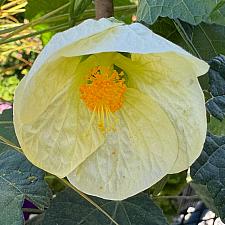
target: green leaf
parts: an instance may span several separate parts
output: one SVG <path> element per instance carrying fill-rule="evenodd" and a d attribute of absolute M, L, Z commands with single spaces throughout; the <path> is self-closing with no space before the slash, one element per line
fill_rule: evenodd
<path fill-rule="evenodd" d="M 152 195 L 155 196 L 159 194 L 163 189 L 167 182 L 169 178 L 169 175 L 167 175 L 164 177 L 150 188 L 153 189 Z"/>
<path fill-rule="evenodd" d="M 225 120 L 221 121 L 217 119 L 216 118 L 211 116 L 210 118 L 210 122 L 208 124 L 208 130 L 209 132 L 214 134 L 215 135 L 221 136 L 225 136 Z"/>
<path fill-rule="evenodd" d="M 164 18 L 160 17 L 154 24 L 150 26 L 150 29 L 154 32 L 178 45 L 182 47 L 194 55 L 200 58 L 200 54 L 199 53 L 195 47 L 194 44 L 191 39 L 192 39 L 193 26 L 190 25 L 186 23 L 181 23 L 180 21 L 176 20 L 172 20 L 168 18 Z"/>
<path fill-rule="evenodd" d="M 2 114 L 0 114 L 0 153 L 4 151 L 8 148 L 8 145 L 2 143 L 2 138 L 5 139 L 7 139 L 12 144 L 16 146 L 20 146 L 19 145 L 15 132 L 13 122 L 13 113 L 12 109 L 6 109 L 8 110 L 4 110 Z"/>
<path fill-rule="evenodd" d="M 27 19 L 31 20 L 36 19 L 58 8 L 69 2 L 69 0 L 53 0 L 55 1 L 47 0 L 28 0 L 28 3 L 26 7 L 25 15 Z M 60 13 L 64 13 L 67 11 L 63 11 Z"/>
<path fill-rule="evenodd" d="M 156 21 L 158 17 L 168 17 L 172 19 L 179 19 L 183 21 L 187 22 L 191 24 L 196 25 L 204 21 L 207 21 L 210 14 L 216 6 L 216 2 L 213 0 L 201 0 L 197 1 L 183 0 L 141 0 L 138 7 L 137 16 L 139 21 L 143 21 L 148 24 L 152 24 Z"/>
<path fill-rule="evenodd" d="M 221 9 L 224 5 L 225 4 L 225 0 L 220 0 L 216 5 L 213 10 L 212 13 L 216 12 L 217 10 L 221 10 Z M 217 0 L 216 1 L 217 3 Z"/>
<path fill-rule="evenodd" d="M 177 216 L 177 208 L 179 207 L 177 202 L 170 198 L 166 198 L 169 196 L 179 196 L 182 191 L 187 184 L 186 177 L 187 177 L 187 173 L 188 172 L 184 171 L 177 174 L 173 174 L 167 175 L 167 181 L 165 185 L 158 195 L 156 197 L 155 194 L 155 190 L 154 190 L 155 186 L 151 187 L 150 190 L 153 196 L 154 200 L 154 201 L 163 211 L 165 215 L 168 219 L 170 221 L 172 221 L 175 216 Z M 152 188 L 154 191 L 154 192 L 152 192 Z"/>
<path fill-rule="evenodd" d="M 41 34 L 41 38 L 40 36 L 43 46 L 44 46 L 49 42 L 52 37 L 56 32 L 55 31 L 51 31 L 49 32 L 48 32 Z M 40 24 L 35 26 L 35 30 L 40 31 L 47 29 L 48 29 L 51 27 L 47 24 Z"/>
<path fill-rule="evenodd" d="M 196 193 L 202 200 L 206 205 L 209 208 L 215 213 L 218 215 L 219 215 L 218 211 L 215 205 L 214 206 L 214 202 L 209 191 L 208 190 L 206 185 L 199 184 L 192 182 L 190 183 L 192 188 L 193 188 Z"/>
<path fill-rule="evenodd" d="M 51 204 L 49 209 L 47 209 L 44 218 L 43 225 L 51 225 L 55 224 L 60 225 L 72 225 L 76 224 L 89 225 L 113 225 L 112 221 L 111 221 L 97 209 L 85 200 L 77 193 L 70 189 L 66 189 L 65 191 L 59 193 L 53 200 Z M 168 225 L 165 218 L 162 214 L 161 210 L 148 198 L 146 194 L 141 193 L 141 194 L 135 196 L 122 201 L 109 201 L 94 197 L 92 197 L 93 202 L 94 201 L 112 217 L 118 224 L 123 225 Z"/>
<path fill-rule="evenodd" d="M 156 22 L 149 27 L 152 31 L 175 43 L 190 51 L 192 50 L 190 49 L 189 49 L 187 44 L 185 42 L 181 35 L 178 31 L 175 25 L 174 21 L 168 18 L 162 18 L 160 17 Z"/>
<path fill-rule="evenodd" d="M 41 39 L 44 45 L 46 45 L 53 35 L 57 32 L 63 31 L 64 30 L 75 25 L 79 21 L 84 18 L 88 18 L 93 15 L 94 15 L 94 11 L 90 12 L 85 15 L 83 13 L 89 6 L 93 2 L 90 0 L 56 0 L 52 1 L 40 0 L 39 1 L 33 0 L 28 0 L 28 5 L 27 3 L 25 15 L 27 19 L 36 21 L 39 17 L 39 21 L 36 26 L 32 27 L 36 30 L 41 33 Z M 48 18 L 43 18 L 47 15 L 48 13 Z"/>
<path fill-rule="evenodd" d="M 180 22 L 176 20 L 172 20 L 168 18 L 159 18 L 154 24 L 149 27 L 156 33 L 177 44 L 196 56 L 208 61 L 214 57 L 220 54 L 225 54 L 225 26 L 216 25 L 212 25 L 204 23 L 202 23 L 196 26 L 191 25 L 184 22 Z"/>
<path fill-rule="evenodd" d="M 225 54 L 225 28 L 224 26 L 216 25 L 212 25 L 204 23 L 202 23 L 196 26 L 193 26 L 183 22 L 179 24 L 183 30 L 184 30 L 187 37 L 186 39 L 188 40 L 198 54 L 196 54 L 207 61 L 220 54 Z"/>
<path fill-rule="evenodd" d="M 71 26 L 74 26 L 76 21 L 76 18 L 80 16 L 87 8 L 92 2 L 92 0 L 70 0 L 70 5 L 69 10 L 70 14 L 69 21 Z"/>
<path fill-rule="evenodd" d="M 207 22 L 212 23 L 220 24 L 221 25 L 225 25 L 225 0 L 220 0 L 218 3 L 218 0 L 214 0 L 217 4 L 215 6 L 213 10 L 209 16 L 209 18 Z"/>
<path fill-rule="evenodd" d="M 199 23 L 204 22 L 211 24 L 225 25 L 225 0 L 201 0 L 197 1 L 183 0 L 166 0 L 168 1 L 160 0 L 141 0 L 138 7 L 138 17 L 139 21 L 142 21 L 148 24 L 152 24 L 160 17 L 168 17 L 172 19 L 179 19 L 183 21 L 195 25 L 201 24 Z"/>
<path fill-rule="evenodd" d="M 210 69 L 208 75 L 209 73 L 210 93 L 211 91 L 212 98 L 207 101 L 206 106 L 209 113 L 213 116 L 221 121 L 224 119 L 225 115 L 225 58 L 223 55 L 219 55 L 221 56 L 216 57 L 210 61 Z"/>
<path fill-rule="evenodd" d="M 43 210 L 49 206 L 51 196 L 51 192 L 44 180 L 44 172 L 34 166 L 29 162 L 27 160 L 24 155 L 10 149 L 0 154 L 0 209 L 1 211 L 0 224 L 9 225 L 24 225 L 22 208 L 24 199 L 28 199 L 29 200 L 36 205 L 39 209 Z"/>
<path fill-rule="evenodd" d="M 225 1 L 223 0 L 220 1 L 216 0 L 202 0 L 198 1 L 180 0 L 169 0 L 165 1 L 161 0 L 141 0 L 138 7 L 138 17 L 139 21 L 143 21 L 148 24 L 152 24 L 160 17 L 168 17 L 172 19 L 179 19 L 194 25 L 201 24 L 199 23 L 204 22 L 212 24 L 225 25 Z"/>
<path fill-rule="evenodd" d="M 114 9 L 120 9 L 118 8 L 122 9 L 118 11 L 116 10 L 114 12 L 114 16 L 115 18 L 124 22 L 128 24 L 132 23 L 132 16 L 136 14 L 137 8 L 133 1 L 131 0 L 114 0 L 113 3 L 115 8 Z"/>
<path fill-rule="evenodd" d="M 192 28 L 190 33 L 188 34 L 192 37 L 191 39 L 195 47 L 196 48 L 203 59 L 208 60 L 220 54 L 225 54 L 225 28 L 224 26 L 216 25 L 211 25 L 203 23 L 193 28 Z"/>
<path fill-rule="evenodd" d="M 131 0 L 114 0 L 113 2 L 114 6 L 120 6 L 129 5 L 133 3 Z"/>
<path fill-rule="evenodd" d="M 208 134 L 204 146 L 203 151 L 200 156 L 192 166 L 190 171 L 192 179 L 195 184 L 205 185 L 207 189 L 207 192 L 211 194 L 205 197 L 210 198 L 214 204 L 220 216 L 222 221 L 225 222 L 225 166 L 224 168 L 225 162 L 225 136 L 220 136 L 222 137 L 211 135 L 213 134 Z"/>
<path fill-rule="evenodd" d="M 78 16 L 84 12 L 89 6 L 90 4 L 91 6 L 92 0 L 72 0 L 73 2 L 72 6 L 74 7 L 72 8 L 75 16 Z"/>
<path fill-rule="evenodd" d="M 2 6 L 6 1 L 7 0 L 0 0 L 0 6 Z"/>
<path fill-rule="evenodd" d="M 69 0 L 53 0 L 55 1 L 47 0 L 28 0 L 28 5 L 27 3 L 25 14 L 25 18 L 31 21 L 40 18 L 40 17 L 45 15 L 69 3 Z M 51 31 L 46 32 L 42 34 L 41 33 L 41 38 L 44 45 L 46 45 L 51 38 L 56 32 L 54 29 L 52 31 L 51 29 L 60 25 L 68 23 L 69 25 L 68 18 L 69 20 L 68 13 L 68 7 L 67 7 L 62 10 L 60 10 L 57 14 L 50 17 L 47 21 L 45 20 L 41 22 L 37 25 L 33 27 L 34 29 L 38 31 L 42 31 L 46 29 Z M 65 16 L 66 12 L 68 14 Z M 62 30 L 58 30 L 56 31 L 60 31 Z"/>

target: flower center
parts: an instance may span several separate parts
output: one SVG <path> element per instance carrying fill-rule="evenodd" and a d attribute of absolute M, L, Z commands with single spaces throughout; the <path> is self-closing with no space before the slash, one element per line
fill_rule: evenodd
<path fill-rule="evenodd" d="M 109 122 L 111 125 L 115 123 L 115 115 L 112 114 L 122 107 L 124 99 L 124 94 L 126 90 L 124 75 L 123 71 L 119 73 L 115 70 L 110 70 L 110 68 L 101 66 L 98 66 L 91 69 L 90 73 L 87 79 L 87 83 L 80 86 L 80 97 L 85 103 L 88 109 L 93 112 L 96 112 L 98 116 L 98 125 L 101 130 L 104 131 L 108 128 Z M 114 128 L 112 126 L 110 128 Z"/>

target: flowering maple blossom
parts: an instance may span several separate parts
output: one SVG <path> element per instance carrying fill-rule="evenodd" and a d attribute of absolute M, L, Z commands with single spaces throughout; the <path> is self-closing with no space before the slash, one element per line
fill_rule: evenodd
<path fill-rule="evenodd" d="M 28 74 L 20 83 L 15 93 L 14 112 L 14 118 L 16 133 L 24 153 L 33 164 L 59 177 L 67 176 L 70 182 L 79 189 L 86 193 L 108 199 L 121 200 L 144 190 L 154 184 L 167 174 L 179 172 L 188 168 L 199 155 L 202 149 L 206 133 L 206 117 L 203 93 L 196 78 L 208 71 L 208 64 L 188 53 L 180 47 L 157 35 L 141 24 L 137 23 L 128 25 L 108 19 L 94 20 L 90 19 L 66 31 L 56 34 L 39 55 Z"/>

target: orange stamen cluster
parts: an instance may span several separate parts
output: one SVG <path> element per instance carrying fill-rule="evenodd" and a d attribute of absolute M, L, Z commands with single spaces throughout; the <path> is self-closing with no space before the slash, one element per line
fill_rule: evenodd
<path fill-rule="evenodd" d="M 91 74 L 88 78 L 88 83 L 80 86 L 81 99 L 85 102 L 87 107 L 92 111 L 108 110 L 112 112 L 114 112 L 121 108 L 121 107 L 123 103 L 123 96 L 126 90 L 126 87 L 123 80 L 120 78 L 124 75 L 122 71 L 119 75 L 115 69 L 110 75 L 110 70 L 107 68 L 100 66 L 99 66 L 92 69 Z"/>
<path fill-rule="evenodd" d="M 124 94 L 126 90 L 126 86 L 123 78 L 124 74 L 123 72 L 119 73 L 115 70 L 110 70 L 109 68 L 101 66 L 97 66 L 92 69 L 87 79 L 87 83 L 80 86 L 80 90 L 81 98 L 85 103 L 88 109 L 94 112 L 97 112 L 104 127 L 104 116 L 108 117 L 109 113 L 115 112 L 121 108 L 123 104 L 124 98 Z"/>

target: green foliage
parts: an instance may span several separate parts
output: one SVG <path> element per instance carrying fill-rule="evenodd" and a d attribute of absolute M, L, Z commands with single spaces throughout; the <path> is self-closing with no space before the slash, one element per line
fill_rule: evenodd
<path fill-rule="evenodd" d="M 196 26 L 191 25 L 177 20 L 172 20 L 168 18 L 159 18 L 154 24 L 149 27 L 156 33 L 177 44 L 184 48 L 191 53 L 200 58 L 207 60 L 207 61 L 216 56 L 220 54 L 225 54 L 225 27 L 220 25 L 214 25 L 216 24 L 210 25 L 211 24 L 202 23 Z"/>
<path fill-rule="evenodd" d="M 187 173 L 188 172 L 184 171 L 180 173 L 168 175 L 161 180 L 150 188 L 150 193 L 153 197 L 155 203 L 161 208 L 168 219 L 170 222 L 177 215 L 178 203 L 175 197 L 174 199 L 167 198 L 167 196 L 179 196 L 183 189 L 187 184 L 186 181 Z"/>
<path fill-rule="evenodd" d="M 213 116 L 219 120 L 221 121 L 224 119 L 225 115 L 225 57 L 221 55 L 222 56 L 215 57 L 210 63 L 209 78 L 210 86 L 210 90 L 212 97 L 212 98 L 208 100 L 206 104 L 208 112 Z"/>
<path fill-rule="evenodd" d="M 24 199 L 28 199 L 34 203 L 39 209 L 43 210 L 49 206 L 51 196 L 51 192 L 47 185 L 44 181 L 44 172 L 32 165 L 22 154 L 15 151 L 9 148 L 9 150 L 1 153 L 0 156 L 0 197 L 1 195 L 0 207 L 1 211 L 0 224 L 9 225 L 15 224 L 16 225 L 23 225 L 24 223 L 22 208 Z"/>
<path fill-rule="evenodd" d="M 197 26 L 193 26 L 188 29 L 188 35 L 191 41 L 197 50 L 199 54 L 203 59 L 208 60 L 218 55 L 219 54 L 225 54 L 225 27 L 223 26 L 213 24 L 213 25 L 202 23 Z"/>
<path fill-rule="evenodd" d="M 27 3 L 25 15 L 27 19 L 31 20 L 36 19 L 64 5 L 70 1 L 68 0 L 56 0 L 52 1 L 40 0 L 28 0 L 28 5 Z M 66 13 L 66 10 L 62 10 L 61 14 L 62 13 Z"/>
<path fill-rule="evenodd" d="M 132 23 L 132 16 L 136 14 L 136 7 L 133 1 L 131 0 L 114 0 L 114 4 L 115 8 L 117 6 L 122 8 L 123 7 L 124 7 L 123 10 L 115 11 L 114 13 L 114 17 L 118 19 L 119 20 L 125 21 L 124 22 L 129 24 Z M 127 7 L 125 6 L 131 6 L 129 7 L 125 8 Z"/>
<path fill-rule="evenodd" d="M 56 193 L 61 191 L 65 189 L 65 185 L 62 183 L 60 179 L 50 174 L 47 174 L 45 177 L 45 181 L 47 182 L 53 193 L 53 194 L 57 194 Z"/>
<path fill-rule="evenodd" d="M 92 2 L 92 0 L 70 0 L 70 4 L 69 11 L 70 15 L 69 20 L 71 26 L 74 26 L 76 22 L 76 20 L 88 7 Z"/>
<path fill-rule="evenodd" d="M 143 21 L 148 24 L 152 24 L 160 17 L 168 17 L 172 19 L 179 19 L 190 24 L 197 25 L 201 23 L 201 22 L 214 23 L 225 25 L 225 14 L 224 1 L 210 0 L 188 1 L 190 0 L 166 0 L 168 1 L 160 0 L 141 0 L 139 4 L 137 13 L 139 21 Z"/>
<path fill-rule="evenodd" d="M 19 82 L 19 79 L 15 76 L 10 76 L 8 77 L 2 78 L 2 80 L 0 80 L 0 99 L 2 99 L 6 101 L 12 101 L 14 96 L 14 92 Z"/>
<path fill-rule="evenodd" d="M 83 12 L 89 7 L 92 2 L 91 0 L 63 0 L 47 1 L 43 0 L 39 1 L 33 0 L 29 0 L 26 9 L 26 18 L 30 20 L 34 20 L 46 15 L 46 14 L 50 13 L 55 10 L 57 10 L 57 14 L 53 14 L 48 21 L 44 20 L 39 24 L 35 26 L 35 29 L 40 32 L 45 31 L 41 36 L 42 41 L 45 46 L 50 39 L 56 32 L 65 30 L 65 29 L 75 25 L 82 17 Z M 63 8 L 60 11 L 59 8 Z"/>
<path fill-rule="evenodd" d="M 2 114 L 0 114 L 0 153 L 8 149 L 8 145 L 4 142 L 7 141 L 8 144 L 11 144 L 17 146 L 19 145 L 15 134 L 13 122 L 13 114 L 12 109 L 7 109 L 9 110 L 4 110 Z"/>
<path fill-rule="evenodd" d="M 179 195 L 183 188 L 186 184 L 187 171 L 184 171 L 177 174 L 166 175 L 166 176 L 154 185 L 151 187 L 150 192 L 153 196 L 162 195 Z"/>
<path fill-rule="evenodd" d="M 45 15 L 70 2 L 68 1 L 70 0 L 56 0 L 52 1 L 40 0 L 39 1 L 33 0 L 28 0 L 28 3 L 26 7 L 25 17 L 29 20 L 34 20 L 40 18 L 40 17 Z M 49 24 L 44 23 L 34 26 L 37 31 L 45 30 L 49 29 L 52 26 L 56 26 L 60 24 L 65 23 L 69 20 L 68 16 L 63 17 L 64 14 L 68 12 L 68 7 L 62 10 L 61 10 L 57 13 L 57 17 L 56 20 L 54 20 Z M 41 35 L 41 38 L 44 45 L 47 44 L 50 39 L 56 32 L 57 31 L 52 30 Z M 62 19 L 60 19 L 60 16 L 62 16 Z M 59 19 L 58 21 L 57 19 L 58 17 Z"/>
<path fill-rule="evenodd" d="M 216 119 L 216 118 L 211 116 L 210 118 L 210 122 L 208 124 L 208 128 L 209 132 L 210 132 L 216 135 L 221 136 L 225 136 L 225 120 L 219 121 L 221 120 Z"/>
<path fill-rule="evenodd" d="M 214 0 L 215 3 L 217 3 L 214 8 L 212 12 L 210 13 L 209 18 L 209 22 L 218 24 L 225 25 L 225 1 L 223 0 Z"/>
<path fill-rule="evenodd" d="M 19 145 L 14 131 L 12 109 L 4 110 L 0 117 L 0 184 L 0 197 L 1 195 L 0 207 L 1 211 L 0 224 L 9 225 L 15 224 L 16 225 L 24 224 L 23 213 L 22 208 L 24 199 L 27 199 L 35 204 L 39 209 L 43 210 L 48 207 L 50 202 L 51 197 L 51 191 L 48 186 L 44 179 L 45 172 L 41 170 L 32 165 L 25 157 L 22 153 L 15 152 L 14 147 L 9 146 L 17 146 Z"/>
<path fill-rule="evenodd" d="M 204 196 L 203 201 L 206 197 L 208 199 L 206 203 L 213 202 L 213 208 L 216 208 L 222 221 L 225 222 L 225 182 L 224 176 L 225 174 L 225 136 L 221 137 L 215 136 L 211 134 L 208 134 L 206 140 L 203 151 L 200 156 L 196 161 L 191 167 L 191 175 L 193 182 L 197 185 L 205 185 L 206 191 L 200 194 Z M 199 190 L 202 187 L 200 186 Z M 211 204 L 208 206 L 211 207 Z"/>
<path fill-rule="evenodd" d="M 114 224 L 109 219 L 93 206 L 72 190 L 67 188 L 66 190 L 58 194 L 53 200 L 51 204 L 49 209 L 46 211 L 42 225 L 51 225 L 55 224 L 62 225 L 71 225 L 75 224 L 94 225 L 96 224 L 101 225 Z M 132 225 L 164 225 L 168 224 L 163 216 L 161 210 L 144 194 L 142 193 L 131 198 L 121 201 L 109 201 L 101 199 L 94 197 L 91 199 L 94 201 L 103 209 L 119 224 L 123 225 L 127 224 Z"/>
<path fill-rule="evenodd" d="M 215 213 L 218 215 L 219 215 L 219 214 L 215 205 L 214 202 L 213 198 L 211 196 L 210 192 L 208 190 L 206 185 L 204 185 L 197 183 L 191 182 L 191 186 L 195 191 L 198 195 L 203 201 L 209 209 L 210 209 Z"/>
<path fill-rule="evenodd" d="M 159 17 L 168 17 L 172 19 L 180 19 L 191 24 L 197 25 L 203 21 L 205 21 L 208 19 L 209 15 L 213 10 L 215 6 L 215 3 L 211 0 L 190 1 L 188 0 L 166 0 L 168 1 L 160 0 L 141 0 L 138 7 L 138 13 L 137 11 L 138 19 L 139 21 L 143 21 L 149 24 L 153 24 L 157 19 Z"/>
<path fill-rule="evenodd" d="M 207 110 L 211 114 L 210 119 L 208 126 L 208 130 L 214 134 L 208 133 L 204 147 L 203 152 L 197 160 L 191 167 L 191 176 L 193 180 L 192 186 L 200 197 L 201 197 L 208 207 L 210 208 L 221 217 L 224 223 L 225 221 L 225 204 L 224 200 L 225 192 L 224 194 L 225 183 L 224 177 L 225 171 L 224 167 L 225 161 L 225 127 L 224 123 L 225 111 L 225 57 L 221 55 L 214 58 L 209 62 L 210 66 L 210 69 L 208 73 L 209 81 L 209 92 L 211 96 L 206 103 Z M 223 136 L 214 136 L 213 134 L 221 135 Z"/>
<path fill-rule="evenodd" d="M 12 102 L 14 97 L 14 93 L 17 86 L 22 77 L 27 74 L 29 70 L 32 63 L 36 57 L 38 52 L 41 48 L 41 43 L 39 39 L 35 38 L 30 39 L 25 41 L 19 41 L 15 43 L 6 45 L 3 47 L 0 46 L 0 52 L 2 51 L 4 52 L 0 56 L 0 100 Z M 3 50 L 5 49 L 5 53 Z"/>
<path fill-rule="evenodd" d="M 190 52 L 198 57 L 208 60 L 220 54 L 225 54 L 225 27 L 221 25 L 213 24 L 208 24 L 201 21 L 210 22 L 210 16 L 217 14 L 219 9 L 219 15 L 221 16 L 225 15 L 225 5 L 222 6 L 213 10 L 213 6 L 215 7 L 215 0 L 213 5 L 209 1 L 178 1 L 181 3 L 176 5 L 183 8 L 186 2 L 188 7 L 197 13 L 198 10 L 202 10 L 205 12 L 197 15 L 206 15 L 201 17 L 194 17 L 195 20 L 198 20 L 198 23 L 191 22 L 189 17 L 181 10 L 175 10 L 172 6 L 176 2 L 172 0 L 166 1 L 140 1 L 138 9 L 138 20 L 141 21 L 152 24 L 150 28 L 155 32 L 188 50 Z M 181 19 L 184 17 L 183 21 L 190 22 L 188 23 L 182 22 L 177 19 Z M 205 9 L 208 8 L 212 10 L 211 13 Z M 147 2 L 149 2 L 150 6 L 146 6 Z M 149 19 L 151 21 L 147 21 L 145 17 Z M 216 22 L 211 19 L 211 22 L 217 23 Z M 209 18 L 204 20 L 203 17 Z M 163 7 L 158 7 L 163 4 Z M 186 11 L 189 8 L 185 7 Z M 160 18 L 161 15 L 165 18 Z M 199 5 L 205 5 L 201 7 Z M 180 16 L 176 15 L 180 13 Z M 172 10 L 171 12 L 168 10 Z"/>
<path fill-rule="evenodd" d="M 182 37 L 177 30 L 177 29 L 173 21 L 174 20 L 172 20 L 168 18 L 159 18 L 155 23 L 150 26 L 150 28 L 152 31 L 169 40 L 180 45 L 184 44 L 183 48 L 184 47 L 188 48 L 187 47 Z"/>
<path fill-rule="evenodd" d="M 0 6 L 1 6 L 8 0 L 0 0 Z"/>
<path fill-rule="evenodd" d="M 122 6 L 131 4 L 131 1 L 129 0 L 114 0 L 113 4 L 114 2 L 114 6 Z"/>
<path fill-rule="evenodd" d="M 150 190 L 150 192 L 153 196 L 157 196 L 163 189 L 167 183 L 169 179 L 169 175 L 167 175 L 164 177 L 154 185 L 152 187 Z"/>

